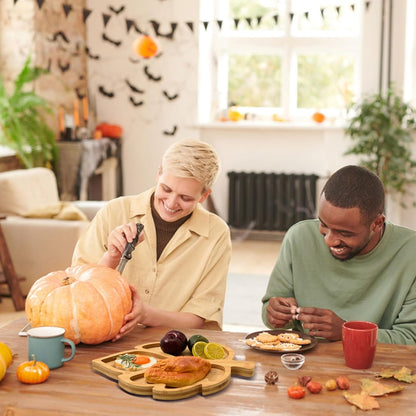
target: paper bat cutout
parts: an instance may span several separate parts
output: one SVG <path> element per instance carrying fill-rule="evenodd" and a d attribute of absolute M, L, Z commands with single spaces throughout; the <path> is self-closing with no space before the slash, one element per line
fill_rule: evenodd
<path fill-rule="evenodd" d="M 162 80 L 162 77 L 160 76 L 156 76 L 152 75 L 149 71 L 148 66 L 145 66 L 144 68 L 144 72 L 148 78 L 149 80 L 157 82 Z"/>
<path fill-rule="evenodd" d="M 122 6 L 118 9 L 116 9 L 111 6 L 109 6 L 109 9 L 116 14 L 118 14 L 122 12 L 123 10 L 124 12 L 125 6 Z"/>
<path fill-rule="evenodd" d="M 69 40 L 63 31 L 58 31 L 56 32 L 55 32 L 52 38 L 53 39 L 46 39 L 49 41 L 53 42 L 57 40 L 60 36 L 62 38 L 64 42 L 69 43 L 71 42 Z"/>
<path fill-rule="evenodd" d="M 62 73 L 66 72 L 70 67 L 70 63 L 69 62 L 65 65 L 62 64 L 60 59 L 58 59 L 58 65 Z"/>
<path fill-rule="evenodd" d="M 168 98 L 168 100 L 176 100 L 174 99 L 178 98 L 179 95 L 178 94 L 170 95 L 168 93 L 165 89 L 163 92 L 163 93 L 166 98 Z"/>
<path fill-rule="evenodd" d="M 100 59 L 100 55 L 96 54 L 98 55 L 93 55 L 90 51 L 89 47 L 86 47 L 85 50 L 89 58 L 96 60 L 99 60 Z"/>
<path fill-rule="evenodd" d="M 160 37 L 164 37 L 169 39 L 173 39 L 174 32 L 175 32 L 177 27 L 177 23 L 171 23 L 171 29 L 170 33 L 168 33 L 164 34 L 159 31 L 160 23 L 157 22 L 153 20 L 149 20 L 152 25 L 154 29 L 156 36 Z"/>
<path fill-rule="evenodd" d="M 171 136 L 175 135 L 177 130 L 177 126 L 175 125 L 171 131 L 164 130 L 163 133 L 164 135 L 168 135 Z"/>
<path fill-rule="evenodd" d="M 143 100 L 139 101 L 136 102 L 132 96 L 129 96 L 129 99 L 132 104 L 137 107 L 138 106 L 140 106 L 144 104 L 144 101 Z"/>
<path fill-rule="evenodd" d="M 140 59 L 135 59 L 130 57 L 128 58 L 131 63 L 135 64 L 140 63 Z"/>
<path fill-rule="evenodd" d="M 78 88 L 75 89 L 76 93 L 78 99 L 81 100 L 85 97 L 85 94 L 82 94 L 80 93 Z"/>
<path fill-rule="evenodd" d="M 109 98 L 113 98 L 114 97 L 114 93 L 113 92 L 109 92 L 105 90 L 104 86 L 99 86 L 99 92 L 103 95 Z"/>
<path fill-rule="evenodd" d="M 126 83 L 133 92 L 143 94 L 145 91 L 139 89 L 132 84 L 130 83 L 128 79 L 125 79 L 125 81 Z"/>
<path fill-rule="evenodd" d="M 117 47 L 119 47 L 121 45 L 122 41 L 117 41 L 110 39 L 104 32 L 102 35 L 103 40 L 107 41 L 108 42 L 109 42 Z"/>

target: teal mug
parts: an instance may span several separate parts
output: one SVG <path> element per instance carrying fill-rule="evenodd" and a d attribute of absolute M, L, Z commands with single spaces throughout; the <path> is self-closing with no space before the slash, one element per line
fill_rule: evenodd
<path fill-rule="evenodd" d="M 56 327 L 50 327 L 46 326 L 44 327 L 40 327 L 32 328 L 27 331 L 28 345 L 28 354 L 29 360 L 33 359 L 32 355 L 35 355 L 37 361 L 43 362 L 51 369 L 57 368 L 62 366 L 64 362 L 71 360 L 75 354 L 75 344 L 71 340 L 64 338 L 65 330 L 64 328 Z M 71 349 L 71 355 L 65 358 L 65 344 L 69 345 Z"/>

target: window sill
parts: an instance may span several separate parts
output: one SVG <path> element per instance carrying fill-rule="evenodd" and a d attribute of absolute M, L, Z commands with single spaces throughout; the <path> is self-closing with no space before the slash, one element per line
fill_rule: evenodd
<path fill-rule="evenodd" d="M 319 123 L 303 122 L 283 122 L 261 121 L 225 121 L 223 122 L 217 122 L 199 123 L 195 126 L 200 129 L 213 129 L 236 130 L 242 129 L 247 130 L 261 129 L 262 130 L 290 130 L 294 131 L 309 130 L 319 131 L 332 130 L 344 130 L 345 126 L 342 122 L 325 122 L 318 124 Z"/>

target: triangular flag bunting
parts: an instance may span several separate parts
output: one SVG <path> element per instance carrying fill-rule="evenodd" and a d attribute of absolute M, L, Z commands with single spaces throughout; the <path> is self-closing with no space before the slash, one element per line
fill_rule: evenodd
<path fill-rule="evenodd" d="M 338 17 L 340 16 L 340 6 L 336 6 L 338 7 L 335 7 Z"/>
<path fill-rule="evenodd" d="M 239 18 L 235 18 L 234 21 L 235 29 L 239 28 L 238 27 L 238 23 L 239 25 L 240 19 Z"/>
<path fill-rule="evenodd" d="M 125 19 L 126 25 L 126 29 L 128 34 L 130 30 L 134 25 L 135 24 L 133 20 L 129 19 Z"/>
<path fill-rule="evenodd" d="M 368 10 L 371 2 L 370 1 L 366 1 L 365 5 L 366 9 L 367 10 Z"/>
<path fill-rule="evenodd" d="M 257 25 L 259 26 L 261 24 L 262 20 L 263 17 L 261 16 L 257 16 L 256 21 L 257 19 Z"/>
<path fill-rule="evenodd" d="M 43 5 L 45 0 L 36 0 L 38 5 L 39 9 L 41 9 Z"/>
<path fill-rule="evenodd" d="M 252 18 L 249 17 L 245 19 L 251 29 L 252 27 Z"/>
<path fill-rule="evenodd" d="M 291 24 L 293 22 L 294 14 L 292 11 L 289 15 L 290 19 Z"/>
<path fill-rule="evenodd" d="M 65 4 L 62 6 L 66 17 L 68 17 L 69 14 L 72 10 L 72 6 L 70 5 Z"/>
<path fill-rule="evenodd" d="M 278 25 L 279 19 L 279 15 L 277 14 L 273 16 L 273 18 L 275 22 L 276 25 Z"/>
<path fill-rule="evenodd" d="M 111 19 L 111 15 L 109 14 L 103 13 L 102 15 L 104 27 L 106 27 L 110 19 Z"/>
<path fill-rule="evenodd" d="M 205 30 L 207 30 L 209 23 L 208 21 L 204 21 L 202 22 Z"/>
<path fill-rule="evenodd" d="M 220 31 L 222 29 L 223 21 L 221 20 L 217 20 L 217 25 Z"/>
<path fill-rule="evenodd" d="M 14 6 L 16 4 L 18 0 L 14 0 L 13 3 L 14 1 Z"/>
<path fill-rule="evenodd" d="M 309 12 L 305 12 L 304 15 L 307 20 L 309 20 Z"/>
<path fill-rule="evenodd" d="M 325 9 L 323 8 L 320 9 L 321 17 L 324 18 L 324 15 Z"/>
<path fill-rule="evenodd" d="M 186 22 L 186 24 L 189 28 L 191 31 L 192 32 L 194 32 L 194 23 L 192 22 Z"/>
<path fill-rule="evenodd" d="M 83 22 L 85 23 L 87 19 L 92 12 L 93 11 L 86 8 L 83 8 Z"/>

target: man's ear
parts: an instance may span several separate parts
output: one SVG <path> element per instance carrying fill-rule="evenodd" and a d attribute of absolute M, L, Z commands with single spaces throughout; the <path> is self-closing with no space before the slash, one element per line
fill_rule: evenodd
<path fill-rule="evenodd" d="M 198 202 L 202 204 L 208 197 L 211 194 L 212 190 L 212 189 L 208 189 L 210 190 L 205 191 L 202 195 L 199 201 Z"/>
<path fill-rule="evenodd" d="M 373 222 L 373 228 L 372 226 L 373 231 L 376 231 L 377 228 L 379 228 L 383 227 L 385 222 L 385 218 L 384 214 L 379 214 L 375 220 Z"/>

